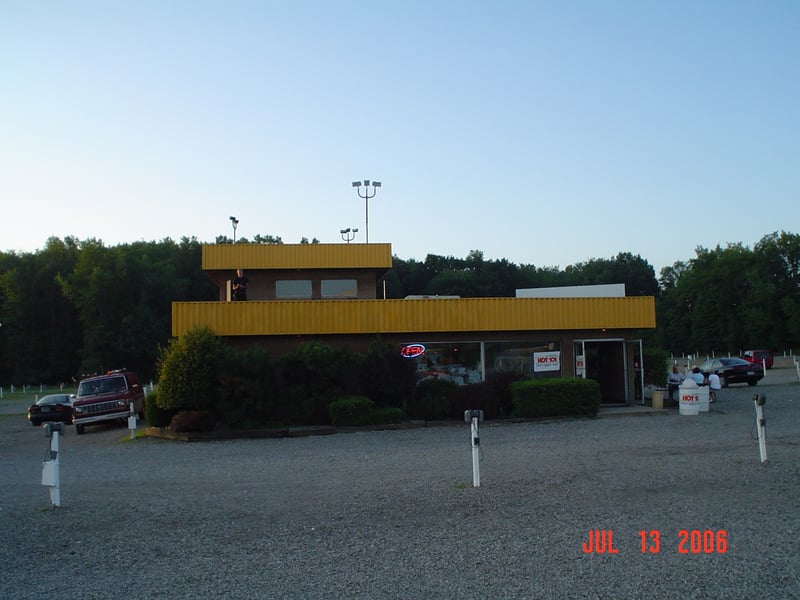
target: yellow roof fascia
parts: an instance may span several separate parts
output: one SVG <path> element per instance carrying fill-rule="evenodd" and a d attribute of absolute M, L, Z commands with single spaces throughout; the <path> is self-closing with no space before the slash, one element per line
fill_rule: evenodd
<path fill-rule="evenodd" d="M 454 299 L 249 301 L 245 302 L 178 302 L 172 304 L 172 332 L 174 336 L 181 336 L 194 326 L 207 326 L 219 336 L 243 336 L 357 334 L 445 332 L 648 329 L 655 327 L 655 302 L 652 296 L 613 298 L 478 298 Z"/>
<path fill-rule="evenodd" d="M 391 244 L 386 243 L 370 244 L 343 244 L 219 244 L 202 246 L 202 267 L 203 271 L 243 269 L 255 270 L 340 269 L 371 269 L 386 270 L 392 267 Z"/>

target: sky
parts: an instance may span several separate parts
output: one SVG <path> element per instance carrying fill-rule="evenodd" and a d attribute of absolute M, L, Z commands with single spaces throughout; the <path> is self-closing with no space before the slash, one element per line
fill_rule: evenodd
<path fill-rule="evenodd" d="M 800 6 L 795 0 L 551 1 L 161 0 L 0 0 L 0 251 L 36 252 L 52 237 L 102 240 L 107 245 L 190 237 L 212 244 L 219 235 L 233 236 L 230 215 L 239 219 L 237 236 L 275 235 L 288 244 L 315 237 L 324 243 L 344 243 L 340 229 L 359 228 L 354 241 L 364 243 L 368 210 L 369 242 L 389 242 L 398 258 L 423 260 L 428 253 L 459 257 L 480 249 L 486 259 L 557 268 L 628 252 L 643 257 L 657 270 L 695 257 L 695 249 L 741 243 L 750 247 L 772 231 L 800 232 Z M 351 182 L 368 179 L 383 184 L 368 202 L 358 196 Z"/>

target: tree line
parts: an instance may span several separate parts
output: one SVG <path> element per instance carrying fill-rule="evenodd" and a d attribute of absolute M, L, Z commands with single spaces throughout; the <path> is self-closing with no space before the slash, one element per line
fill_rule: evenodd
<path fill-rule="evenodd" d="M 83 374 L 124 367 L 138 370 L 144 378 L 154 377 L 157 358 L 170 339 L 172 301 L 214 301 L 219 293 L 201 269 L 201 242 L 194 238 L 133 243 L 107 247 L 100 241 L 52 237 L 41 250 L 30 253 L 0 252 L 0 384 L 69 382 Z M 560 268 L 485 259 L 482 250 L 473 250 L 464 258 L 430 254 L 422 261 L 393 257 L 393 267 L 385 277 L 387 298 L 400 298 L 416 294 L 473 297 L 508 297 L 521 288 L 623 283 L 629 296 L 655 296 L 657 329 L 642 332 L 646 345 L 677 353 L 736 353 L 748 347 L 766 347 L 774 350 L 800 347 L 800 235 L 777 231 L 762 238 L 752 249 L 739 243 L 712 249 L 697 247 L 695 258 L 662 269 L 658 278 L 648 261 L 627 251 L 612 258 L 598 258 Z M 236 243 L 283 243 L 279 236 L 259 235 L 251 241 L 241 237 Z M 232 243 L 231 239 L 219 235 L 215 243 Z"/>

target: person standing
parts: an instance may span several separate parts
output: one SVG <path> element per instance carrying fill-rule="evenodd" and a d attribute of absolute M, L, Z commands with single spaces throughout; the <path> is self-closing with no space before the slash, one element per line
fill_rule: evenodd
<path fill-rule="evenodd" d="M 709 391 L 709 402 L 716 402 L 716 391 L 721 390 L 721 381 L 719 376 L 716 372 L 712 372 L 708 377 Z"/>
<path fill-rule="evenodd" d="M 688 376 L 692 378 L 699 386 L 705 384 L 705 378 L 699 367 L 693 365 L 691 372 Z"/>
<path fill-rule="evenodd" d="M 684 376 L 680 372 L 677 365 L 673 365 L 672 370 L 669 374 L 667 379 L 668 395 L 670 404 L 676 403 L 674 396 L 679 387 L 684 380 Z"/>
<path fill-rule="evenodd" d="M 249 279 L 244 274 L 242 269 L 237 269 L 237 274 L 232 283 L 232 287 L 233 299 L 237 301 L 247 301 L 247 288 L 249 283 Z"/>

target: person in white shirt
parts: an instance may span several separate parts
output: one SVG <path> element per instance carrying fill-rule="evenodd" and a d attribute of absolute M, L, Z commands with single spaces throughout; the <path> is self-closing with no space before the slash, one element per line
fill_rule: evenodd
<path fill-rule="evenodd" d="M 673 365 L 672 370 L 669 374 L 667 379 L 668 395 L 670 404 L 676 403 L 675 394 L 681 384 L 684 380 L 684 376 L 678 369 L 677 365 Z"/>
<path fill-rule="evenodd" d="M 698 385 L 703 385 L 705 381 L 705 378 L 703 374 L 697 366 L 692 366 L 691 372 L 688 376 L 695 380 Z"/>
<path fill-rule="evenodd" d="M 713 372 L 708 376 L 709 392 L 709 402 L 716 402 L 716 391 L 721 389 L 721 383 L 718 373 Z"/>

